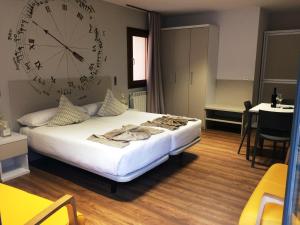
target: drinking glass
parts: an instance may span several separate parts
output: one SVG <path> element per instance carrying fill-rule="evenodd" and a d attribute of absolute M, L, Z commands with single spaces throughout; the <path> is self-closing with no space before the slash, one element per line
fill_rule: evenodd
<path fill-rule="evenodd" d="M 279 93 L 277 95 L 276 101 L 277 99 L 278 106 L 280 106 L 282 101 L 283 100 L 282 95 L 283 94 Z"/>

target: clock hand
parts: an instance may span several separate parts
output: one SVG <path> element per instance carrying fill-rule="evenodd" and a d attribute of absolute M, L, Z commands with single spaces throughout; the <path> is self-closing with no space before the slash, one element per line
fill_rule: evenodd
<path fill-rule="evenodd" d="M 81 62 L 85 61 L 84 60 L 84 59 L 81 55 L 76 52 L 72 50 L 66 45 L 58 39 L 47 30 L 45 29 L 36 22 L 34 21 L 32 21 L 34 25 L 35 25 L 41 29 L 48 35 L 50 36 L 65 48 L 72 53 L 72 54 L 75 58 Z"/>

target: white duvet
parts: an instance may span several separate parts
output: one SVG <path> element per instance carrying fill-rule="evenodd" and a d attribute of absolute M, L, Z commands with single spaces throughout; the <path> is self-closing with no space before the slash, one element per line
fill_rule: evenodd
<path fill-rule="evenodd" d="M 112 117 L 93 117 L 83 123 L 59 127 L 46 127 L 46 126 L 35 128 L 21 128 L 21 133 L 27 135 L 29 146 L 41 153 L 60 159 L 65 162 L 69 162 L 74 165 L 99 174 L 108 174 L 114 176 L 125 176 L 138 170 L 143 168 L 169 154 L 173 151 L 183 146 L 188 144 L 200 136 L 201 121 L 191 122 L 175 131 L 166 130 L 163 133 L 151 136 L 149 140 L 135 141 L 131 142 L 126 148 L 117 148 L 86 140 L 91 134 L 102 134 L 127 124 L 134 124 L 138 125 L 146 121 L 162 116 L 159 114 L 153 114 L 129 110 L 121 115 Z"/>

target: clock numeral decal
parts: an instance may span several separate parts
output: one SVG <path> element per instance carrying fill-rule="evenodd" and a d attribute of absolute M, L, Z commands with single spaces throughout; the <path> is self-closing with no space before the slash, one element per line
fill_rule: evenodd
<path fill-rule="evenodd" d="M 51 13 L 51 8 L 49 6 L 45 6 L 46 11 L 47 13 Z"/>
<path fill-rule="evenodd" d="M 30 71 L 31 69 L 30 62 L 27 62 L 23 65 L 25 65 L 27 71 Z"/>
<path fill-rule="evenodd" d="M 29 45 L 29 50 L 35 49 L 35 40 L 33 39 L 28 39 Z"/>
<path fill-rule="evenodd" d="M 52 76 L 51 77 L 51 83 L 54 84 L 56 83 L 56 79 Z"/>
<path fill-rule="evenodd" d="M 12 29 L 9 29 L 8 38 L 8 40 L 13 40 L 13 33 Z"/>
<path fill-rule="evenodd" d="M 73 81 L 69 81 L 67 82 L 69 87 L 71 88 L 75 88 L 74 82 Z"/>
<path fill-rule="evenodd" d="M 23 48 L 24 50 L 24 47 L 23 46 L 19 46 L 17 49 L 19 50 L 17 51 L 22 51 Z"/>
<path fill-rule="evenodd" d="M 66 4 L 62 4 L 62 10 L 67 11 L 67 5 Z"/>
<path fill-rule="evenodd" d="M 32 4 L 26 4 L 25 13 L 28 18 L 32 18 L 34 7 Z"/>
<path fill-rule="evenodd" d="M 96 64 L 92 63 L 91 63 L 89 67 L 89 70 L 92 71 L 94 70 L 94 65 Z"/>
<path fill-rule="evenodd" d="M 90 81 L 92 81 L 97 77 L 94 75 L 90 75 L 89 78 Z"/>
<path fill-rule="evenodd" d="M 33 79 L 33 81 L 40 83 L 38 84 L 46 85 L 46 81 L 39 76 L 35 76 Z"/>
<path fill-rule="evenodd" d="M 37 69 L 40 70 L 42 66 L 39 60 L 34 63 Z"/>
<path fill-rule="evenodd" d="M 19 62 L 22 60 L 23 60 L 23 54 L 20 50 L 16 50 L 14 54 L 18 63 Z"/>
<path fill-rule="evenodd" d="M 98 72 L 98 70 L 94 70 L 90 72 L 91 75 L 96 76 Z"/>
<path fill-rule="evenodd" d="M 25 29 L 21 27 L 22 28 L 18 29 L 17 34 L 23 34 L 26 30 Z"/>
<path fill-rule="evenodd" d="M 80 82 L 82 83 L 86 83 L 88 80 L 88 78 L 84 75 L 83 74 L 80 78 Z"/>
<path fill-rule="evenodd" d="M 105 63 L 107 57 L 103 56 L 103 39 L 106 35 L 104 30 L 100 29 L 95 23 L 96 14 L 93 7 L 89 2 L 93 0 L 26 0 L 24 7 L 17 24 L 16 29 L 9 29 L 7 39 L 15 43 L 15 46 L 12 57 L 16 70 L 22 69 L 28 76 L 31 81 L 30 84 L 35 91 L 39 94 L 47 96 L 62 94 L 71 95 L 78 94 L 79 99 L 86 98 L 85 92 L 93 84 L 98 85 L 102 82 L 99 76 L 103 70 L 103 63 Z M 68 79 L 59 79 L 55 77 L 61 75 Z"/>
<path fill-rule="evenodd" d="M 82 14 L 78 12 L 77 17 L 81 20 L 83 20 L 83 15 Z"/>
<path fill-rule="evenodd" d="M 79 85 L 77 86 L 78 90 L 82 91 L 86 90 L 85 89 L 84 85 Z"/>
<path fill-rule="evenodd" d="M 95 28 L 95 32 L 94 30 L 95 34 L 95 41 L 100 41 L 100 38 L 98 28 Z"/>
<path fill-rule="evenodd" d="M 44 90 L 43 89 L 43 94 L 48 95 L 46 96 L 50 96 L 50 93 Z"/>
<path fill-rule="evenodd" d="M 62 88 L 57 91 L 59 94 L 67 95 L 71 95 L 72 94 L 72 90 L 68 88 Z"/>

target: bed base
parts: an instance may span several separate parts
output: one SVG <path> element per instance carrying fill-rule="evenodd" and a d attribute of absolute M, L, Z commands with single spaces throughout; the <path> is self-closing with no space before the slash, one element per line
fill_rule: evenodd
<path fill-rule="evenodd" d="M 199 137 L 195 139 L 189 143 L 170 152 L 170 156 L 173 156 L 181 154 L 183 151 L 192 146 L 200 141 L 200 137 Z"/>
<path fill-rule="evenodd" d="M 111 184 L 110 189 L 110 193 L 115 194 L 117 191 L 118 182 L 111 180 L 110 186 Z"/>
<path fill-rule="evenodd" d="M 118 183 L 123 183 L 128 182 L 138 177 L 154 168 L 163 163 L 169 159 L 169 155 L 172 156 L 178 156 L 179 158 L 179 164 L 183 166 L 183 154 L 184 150 L 200 141 L 200 138 L 196 138 L 196 139 L 192 141 L 192 142 L 173 151 L 168 155 L 166 155 L 155 161 L 146 166 L 145 167 L 131 173 L 124 176 L 117 176 L 105 173 L 103 173 L 89 169 L 81 167 L 73 163 L 66 160 L 60 159 L 60 158 L 53 155 L 44 153 L 35 149 L 31 149 L 36 152 L 40 154 L 57 160 L 73 166 L 90 172 L 109 179 L 110 181 L 110 193 L 112 193 L 113 194 L 117 192 Z"/>
<path fill-rule="evenodd" d="M 117 191 L 118 184 L 119 182 L 112 180 L 110 180 L 110 193 L 115 194 Z M 184 164 L 184 159 L 183 152 L 181 152 L 175 156 L 178 156 L 178 164 L 181 166 L 185 165 Z"/>

